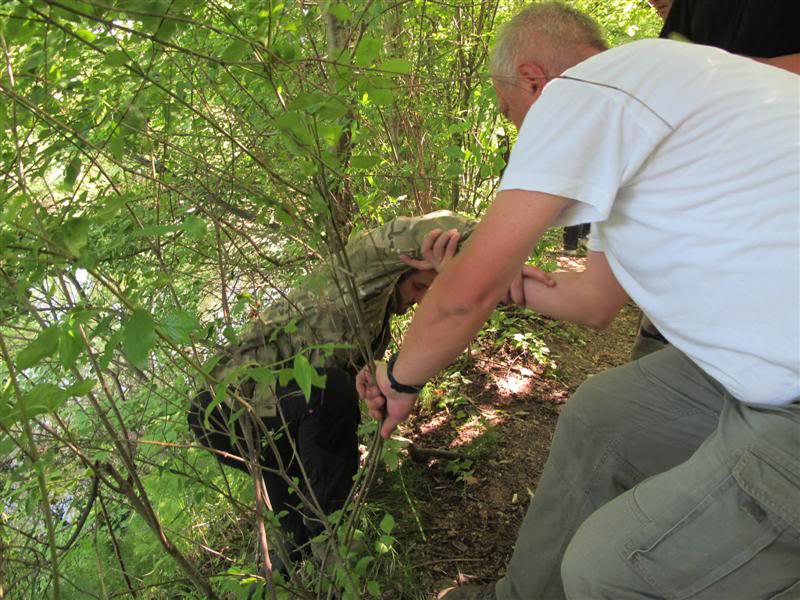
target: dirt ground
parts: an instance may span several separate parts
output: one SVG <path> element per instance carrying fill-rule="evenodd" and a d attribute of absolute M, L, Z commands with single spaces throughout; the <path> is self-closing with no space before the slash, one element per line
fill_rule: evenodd
<path fill-rule="evenodd" d="M 477 344 L 459 367 L 463 384 L 458 390 L 461 401 L 446 409 L 420 414 L 404 434 L 418 447 L 444 449 L 464 454 L 465 459 L 456 462 L 435 458 L 414 464 L 407 460 L 402 469 L 413 488 L 407 531 L 398 532 L 419 577 L 413 595 L 407 590 L 396 590 L 403 597 L 419 597 L 420 590 L 428 590 L 426 598 L 435 598 L 436 591 L 460 581 L 493 581 L 504 574 L 504 567 L 512 552 L 517 532 L 544 466 L 560 409 L 575 389 L 588 376 L 626 362 L 633 342 L 638 318 L 638 308 L 627 304 L 608 330 L 599 333 L 585 328 L 537 319 L 554 368 L 544 368 L 536 357 L 487 344 Z M 582 270 L 585 258 L 557 257 L 561 270 Z M 442 390 L 433 389 L 433 397 L 453 393 L 453 389 L 446 386 Z"/>

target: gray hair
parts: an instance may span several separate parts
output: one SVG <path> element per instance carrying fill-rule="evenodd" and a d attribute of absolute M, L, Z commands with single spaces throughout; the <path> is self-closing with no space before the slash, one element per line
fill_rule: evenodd
<path fill-rule="evenodd" d="M 603 51 L 608 48 L 602 30 L 596 22 L 585 14 L 560 2 L 549 1 L 529 4 L 498 30 L 489 61 L 491 75 L 495 80 L 508 85 L 514 85 L 518 75 L 516 69 L 521 63 L 530 62 L 540 65 L 549 78 L 558 75 L 576 63 L 574 50 L 581 45 Z"/>

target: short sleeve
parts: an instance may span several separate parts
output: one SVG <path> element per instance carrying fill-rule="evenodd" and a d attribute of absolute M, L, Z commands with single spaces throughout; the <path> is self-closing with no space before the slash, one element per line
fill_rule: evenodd
<path fill-rule="evenodd" d="M 582 81 L 561 79 L 550 83 L 526 116 L 500 186 L 500 190 L 514 189 L 543 192 L 568 198 L 576 201 L 555 224 L 564 226 L 606 220 L 620 188 L 630 180 L 671 129 L 649 108 L 628 92 L 588 80 Z"/>

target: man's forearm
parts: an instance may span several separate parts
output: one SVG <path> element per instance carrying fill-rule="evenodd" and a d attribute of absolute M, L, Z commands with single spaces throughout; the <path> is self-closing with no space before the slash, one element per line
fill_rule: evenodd
<path fill-rule="evenodd" d="M 553 319 L 568 321 L 597 329 L 604 329 L 608 324 L 607 313 L 599 311 L 593 303 L 592 297 L 586 288 L 583 273 L 565 272 L 550 273 L 550 277 L 557 282 L 555 286 L 548 287 L 538 282 L 526 278 L 524 282 L 524 288 L 526 307 Z"/>
<path fill-rule="evenodd" d="M 570 202 L 565 199 L 544 194 L 514 191 L 501 193 L 473 235 L 470 243 L 450 264 L 438 278 L 417 310 L 405 338 L 400 355 L 394 366 L 394 375 L 399 382 L 407 384 L 422 384 L 453 361 L 465 348 L 497 305 L 545 229 Z"/>
<path fill-rule="evenodd" d="M 524 282 L 526 307 L 555 319 L 564 320 L 591 327 L 599 330 L 607 327 L 627 299 L 627 295 L 616 281 L 603 254 L 598 252 L 590 252 L 586 270 L 582 272 L 559 272 L 550 274 L 556 285 L 549 287 L 527 277 Z"/>

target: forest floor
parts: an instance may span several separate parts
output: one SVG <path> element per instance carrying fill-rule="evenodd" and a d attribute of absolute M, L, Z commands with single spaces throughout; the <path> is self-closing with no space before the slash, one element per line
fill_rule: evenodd
<path fill-rule="evenodd" d="M 402 458 L 399 469 L 379 482 L 371 496 L 401 518 L 394 533 L 402 549 L 396 560 L 406 566 L 386 578 L 395 584 L 395 590 L 384 589 L 384 598 L 435 598 L 437 590 L 462 582 L 488 582 L 503 576 L 521 523 L 545 463 L 558 415 L 572 392 L 589 376 L 626 362 L 633 343 L 639 312 L 633 304 L 627 304 L 606 332 L 596 332 L 589 329 L 512 312 L 502 323 L 511 329 L 505 340 L 498 340 L 504 331 L 474 343 L 470 354 L 435 383 L 422 400 L 429 405 L 400 434 L 412 441 L 415 447 L 447 450 L 463 454 L 464 458 L 452 460 L 438 458 L 415 462 Z M 586 259 L 556 256 L 560 270 L 582 270 Z M 531 329 L 540 343 L 531 345 Z"/>

